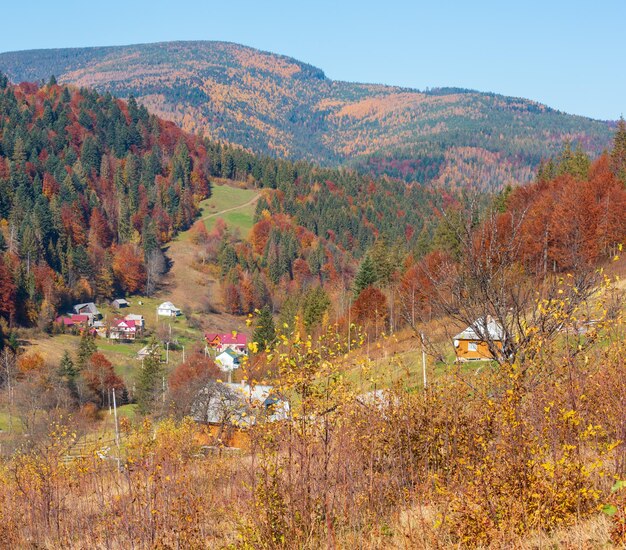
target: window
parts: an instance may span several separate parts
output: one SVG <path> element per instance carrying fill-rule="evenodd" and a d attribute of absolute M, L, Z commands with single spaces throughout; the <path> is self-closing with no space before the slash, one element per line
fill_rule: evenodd
<path fill-rule="evenodd" d="M 468 351 L 470 351 L 474 352 L 478 351 L 478 344 L 475 342 L 469 342 L 468 345 Z"/>

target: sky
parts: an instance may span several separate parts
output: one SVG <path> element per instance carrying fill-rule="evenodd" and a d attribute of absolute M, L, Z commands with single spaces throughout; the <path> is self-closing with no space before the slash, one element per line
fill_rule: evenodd
<path fill-rule="evenodd" d="M 498 1 L 406 0 L 265 1 L 261 0 L 111 0 L 90 2 L 83 0 L 31 0 L 27 3 L 4 0 L 0 10 L 0 51 L 51 48 L 117 45 L 176 40 L 225 40 L 289 56 L 321 68 L 330 79 L 387 84 L 420 89 L 449 86 L 461 87 L 532 99 L 566 112 L 601 119 L 616 119 L 626 113 L 626 1 L 502 0 Z"/>

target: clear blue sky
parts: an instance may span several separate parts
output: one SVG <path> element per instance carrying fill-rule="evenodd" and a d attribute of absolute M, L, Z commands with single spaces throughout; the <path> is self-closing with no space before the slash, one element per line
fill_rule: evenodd
<path fill-rule="evenodd" d="M 225 40 L 287 55 L 320 67 L 332 79 L 391 84 L 417 88 L 455 86 L 530 98 L 567 112 L 605 119 L 615 119 L 626 112 L 626 1 L 530 0 L 466 1 L 337 0 L 333 1 L 193 0 L 93 0 L 32 0 L 28 3 L 6 0 L 0 9 L 0 51 L 61 47 L 114 45 L 173 40 Z"/>

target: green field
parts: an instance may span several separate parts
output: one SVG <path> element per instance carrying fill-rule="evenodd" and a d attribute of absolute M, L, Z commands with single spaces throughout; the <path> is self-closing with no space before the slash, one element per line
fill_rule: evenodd
<path fill-rule="evenodd" d="M 206 227 L 210 231 L 218 218 L 222 218 L 231 230 L 238 229 L 241 233 L 242 237 L 246 237 L 252 228 L 254 221 L 254 216 L 256 205 L 253 201 L 258 194 L 256 190 L 238 188 L 225 185 L 214 185 L 212 189 L 212 196 L 204 201 L 200 203 L 201 214 L 200 218 L 204 220 Z M 229 209 L 234 209 L 219 215 L 218 213 Z"/>

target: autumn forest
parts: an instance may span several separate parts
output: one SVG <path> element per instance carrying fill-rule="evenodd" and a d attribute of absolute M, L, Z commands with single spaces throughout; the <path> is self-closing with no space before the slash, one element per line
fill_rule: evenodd
<path fill-rule="evenodd" d="M 535 102 L 459 89 L 414 90 L 330 81 L 321 70 L 295 60 L 230 44 L 185 42 L 127 47 L 0 54 L 0 113 L 0 546 L 51 548 L 490 548 L 591 547 L 626 544 L 626 412 L 623 242 L 626 238 L 626 122 L 598 122 L 554 111 Z"/>

